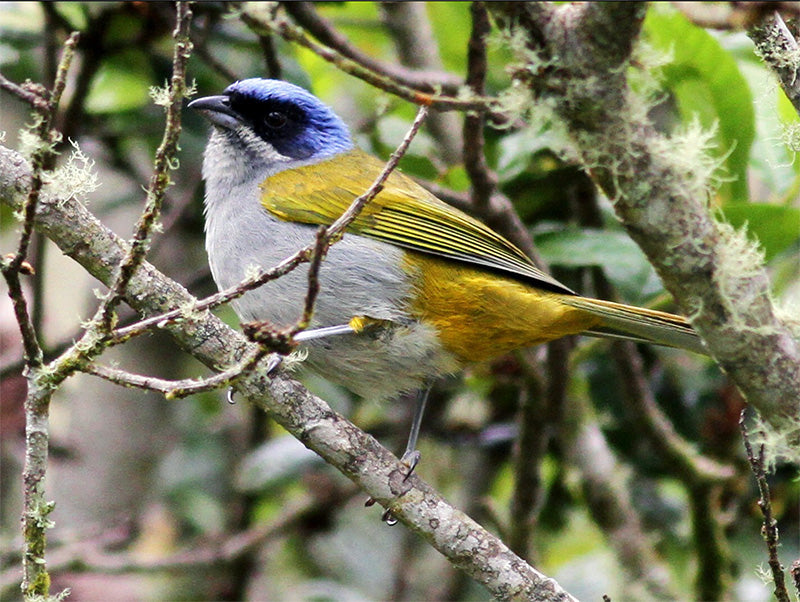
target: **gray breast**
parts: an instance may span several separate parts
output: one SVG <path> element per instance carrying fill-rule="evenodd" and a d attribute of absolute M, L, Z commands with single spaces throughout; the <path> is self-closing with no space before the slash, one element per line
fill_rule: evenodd
<path fill-rule="evenodd" d="M 320 270 L 320 287 L 312 326 L 346 325 L 354 316 L 365 316 L 390 322 L 385 329 L 361 335 L 341 335 L 308 342 L 308 365 L 317 372 L 365 397 L 378 398 L 390 397 L 400 391 L 417 389 L 431 378 L 458 368 L 451 356 L 443 352 L 432 329 L 414 320 L 407 309 L 413 292 L 409 274 L 403 270 L 402 250 L 382 242 L 347 233 L 330 251 Z M 273 266 L 314 240 L 315 227 L 279 221 L 260 205 L 259 176 L 240 183 L 228 182 L 229 188 L 224 194 L 219 184 L 207 182 L 206 217 L 206 246 L 213 277 L 220 288 L 232 287 L 256 270 Z M 291 325 L 300 317 L 308 288 L 308 265 L 303 265 L 289 274 L 247 293 L 233 304 L 242 321 L 267 320 L 279 326 Z"/>

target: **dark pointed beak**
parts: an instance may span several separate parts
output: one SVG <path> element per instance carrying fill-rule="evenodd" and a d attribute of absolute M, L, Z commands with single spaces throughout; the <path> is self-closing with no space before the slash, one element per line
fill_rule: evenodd
<path fill-rule="evenodd" d="M 189 103 L 188 107 L 199 111 L 215 125 L 229 129 L 233 129 L 241 124 L 241 117 L 230 106 L 230 98 L 226 95 L 217 95 L 199 98 Z"/>

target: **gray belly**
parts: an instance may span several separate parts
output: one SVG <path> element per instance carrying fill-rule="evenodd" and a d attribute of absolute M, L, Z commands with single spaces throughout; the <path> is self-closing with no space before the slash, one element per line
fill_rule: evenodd
<path fill-rule="evenodd" d="M 401 392 L 420 388 L 433 378 L 458 368 L 451 356 L 442 350 L 432 329 L 413 318 L 408 310 L 410 296 L 414 294 L 409 275 L 402 268 L 402 250 L 386 243 L 348 234 L 331 248 L 321 267 L 319 278 L 320 288 L 311 327 L 347 324 L 353 317 L 364 316 L 384 321 L 387 325 L 356 335 L 338 335 L 303 343 L 308 352 L 307 363 L 312 370 L 366 398 L 382 399 L 392 397 Z M 224 210 L 208 211 L 206 244 L 213 277 L 220 288 L 232 287 L 259 268 L 270 268 L 314 240 L 315 227 L 277 221 L 258 205 L 247 210 L 239 205 L 239 211 Z M 308 265 L 302 265 L 291 273 L 247 293 L 232 304 L 242 321 L 266 320 L 280 327 L 295 323 L 301 315 L 308 288 Z"/>

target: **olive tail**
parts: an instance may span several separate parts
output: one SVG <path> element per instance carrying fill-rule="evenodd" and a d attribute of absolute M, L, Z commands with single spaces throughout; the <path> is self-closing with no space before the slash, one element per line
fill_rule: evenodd
<path fill-rule="evenodd" d="M 612 302 L 576 296 L 563 298 L 563 302 L 571 306 L 589 312 L 602 320 L 600 324 L 588 330 L 584 334 L 606 337 L 619 338 L 679 348 L 708 356 L 708 351 L 699 337 L 686 319 L 680 316 L 659 311 L 640 308 Z"/>

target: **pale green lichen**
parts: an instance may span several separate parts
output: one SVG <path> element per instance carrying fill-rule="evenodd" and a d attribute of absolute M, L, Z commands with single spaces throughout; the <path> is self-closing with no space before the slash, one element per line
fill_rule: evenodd
<path fill-rule="evenodd" d="M 43 595 L 30 595 L 26 596 L 26 602 L 62 602 L 71 594 L 71 590 L 69 588 L 65 588 L 65 589 L 58 593 L 45 596 Z"/>
<path fill-rule="evenodd" d="M 657 48 L 645 40 L 641 40 L 635 46 L 631 55 L 630 66 L 627 73 L 628 81 L 631 88 L 639 97 L 652 106 L 662 102 L 664 95 L 664 68 L 674 60 L 674 53 L 672 49 L 666 51 Z"/>
<path fill-rule="evenodd" d="M 35 522 L 37 528 L 44 529 L 52 529 L 56 524 L 49 518 L 49 514 L 55 509 L 55 502 L 51 501 L 46 501 L 39 495 L 37 495 L 33 502 L 31 509 L 26 512 L 26 516 Z"/>
<path fill-rule="evenodd" d="M 656 139 L 665 142 L 660 150 L 666 154 L 676 173 L 680 174 L 683 185 L 689 195 L 695 198 L 707 198 L 723 183 L 731 178 L 725 172 L 725 163 L 728 153 L 717 155 L 712 152 L 716 146 L 717 129 L 716 125 L 709 129 L 704 129 L 698 119 L 694 119 L 667 138 Z"/>
<path fill-rule="evenodd" d="M 764 448 L 764 469 L 766 473 L 773 473 L 778 462 L 788 462 L 796 466 L 800 465 L 800 414 L 787 418 L 779 427 L 775 427 L 775 421 L 766 422 L 757 414 L 752 424 L 748 429 L 748 439 L 757 457 L 762 444 Z"/>
<path fill-rule="evenodd" d="M 168 107 L 172 102 L 174 94 L 172 86 L 169 82 L 165 82 L 165 86 L 150 86 L 148 92 L 150 97 L 157 106 Z M 194 79 L 189 86 L 185 86 L 181 92 L 182 97 L 189 97 L 195 94 L 197 90 L 196 82 Z"/>
<path fill-rule="evenodd" d="M 774 68 L 779 69 L 784 69 L 796 72 L 800 69 L 800 47 L 796 46 L 792 47 L 788 47 L 785 35 L 792 35 L 787 31 L 782 31 L 781 27 L 774 26 L 769 28 L 766 41 L 762 43 L 757 43 L 754 49 L 755 54 Z M 791 84 L 796 83 L 792 80 Z"/>
<path fill-rule="evenodd" d="M 57 167 L 52 171 L 43 173 L 46 198 L 66 200 L 72 198 L 81 202 L 85 202 L 89 194 L 96 190 L 101 185 L 95 169 L 95 162 L 83 153 L 76 141 L 70 140 L 73 150 L 64 164 Z"/>
<path fill-rule="evenodd" d="M 36 130 L 41 126 L 43 117 L 37 114 L 33 116 L 33 123 L 28 125 L 19 131 L 19 136 L 18 152 L 30 161 L 35 154 L 42 154 L 50 152 L 55 152 L 55 146 L 60 140 L 60 133 L 53 132 L 53 141 L 43 140 Z"/>
<path fill-rule="evenodd" d="M 785 124 L 782 129 L 781 140 L 788 150 L 794 153 L 800 153 L 800 122 L 792 122 L 794 123 Z"/>
<path fill-rule="evenodd" d="M 171 103 L 171 88 L 169 84 L 165 82 L 165 86 L 150 86 L 148 92 L 155 105 L 165 107 L 169 106 Z"/>
<path fill-rule="evenodd" d="M 201 310 L 197 309 L 196 302 L 197 301 L 193 300 L 190 302 L 184 303 L 179 307 L 180 315 L 170 321 L 176 324 L 185 321 L 198 322 L 208 317 L 210 311 L 206 309 Z M 159 323 L 158 326 L 163 327 L 167 325 L 166 323 Z"/>
<path fill-rule="evenodd" d="M 758 243 L 749 239 L 746 227 L 739 230 L 724 222 L 720 222 L 717 226 L 719 241 L 717 248 L 717 260 L 719 269 L 715 270 L 714 278 L 719 287 L 722 301 L 725 305 L 730 317 L 731 324 L 738 330 L 755 330 L 747 325 L 746 316 L 740 315 L 739 309 L 746 309 L 751 305 L 743 300 L 743 296 L 750 294 L 747 281 L 756 276 L 762 269 L 764 258 L 764 253 Z M 772 326 L 755 329 L 766 334 L 775 330 Z"/>
<path fill-rule="evenodd" d="M 301 365 L 308 357 L 308 350 L 304 348 L 298 349 L 292 352 L 283 358 L 281 365 L 283 369 L 289 372 L 293 371 Z"/>
<path fill-rule="evenodd" d="M 246 267 L 244 275 L 244 279 L 249 281 L 254 280 L 260 277 L 263 272 L 262 268 L 256 264 L 250 264 Z"/>

